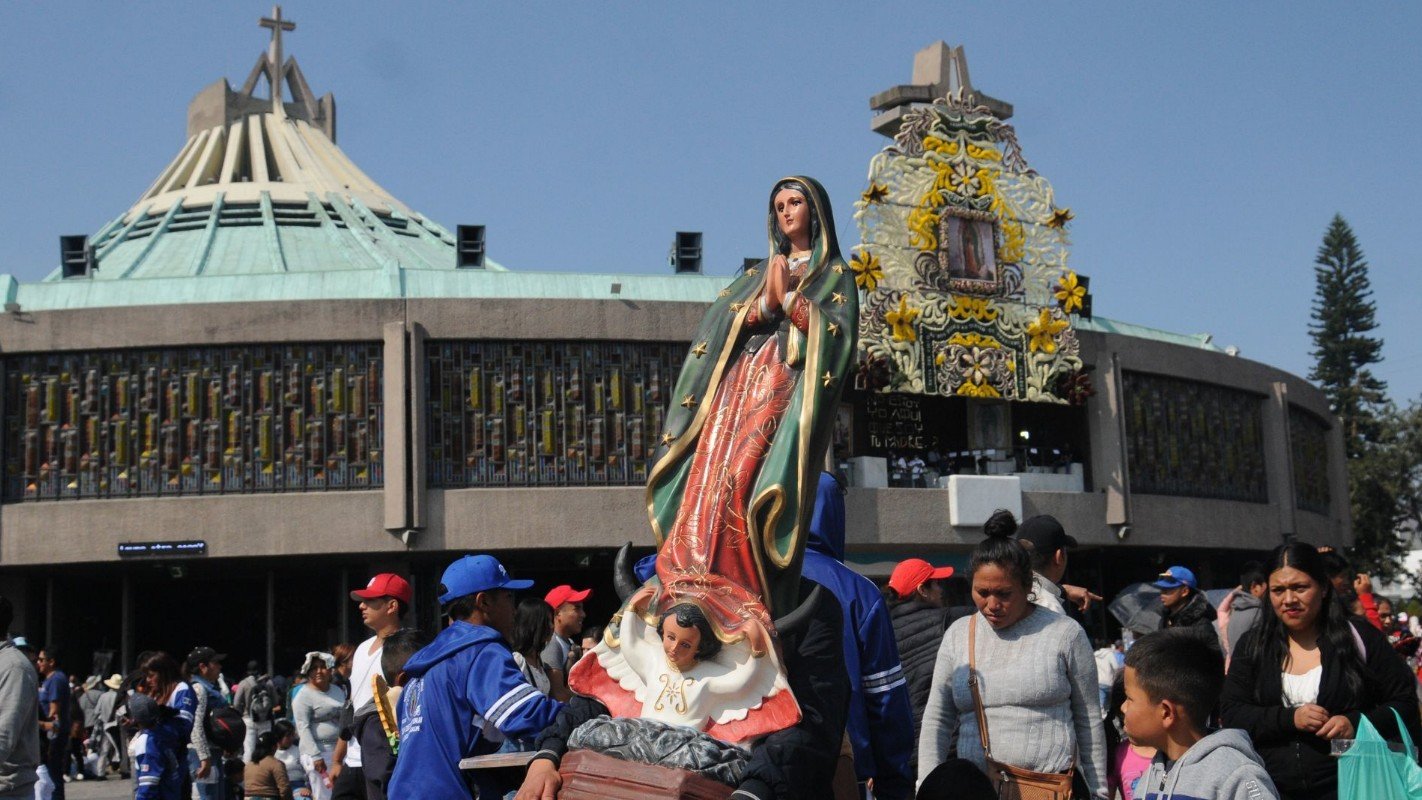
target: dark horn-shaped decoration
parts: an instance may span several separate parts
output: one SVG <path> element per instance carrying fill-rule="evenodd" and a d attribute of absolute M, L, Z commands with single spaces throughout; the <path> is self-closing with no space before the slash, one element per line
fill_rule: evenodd
<path fill-rule="evenodd" d="M 775 620 L 777 635 L 782 637 L 796 634 L 805 627 L 813 615 L 815 606 L 819 603 L 824 590 L 823 585 L 815 584 L 809 596 L 796 608 L 784 616 Z"/>
<path fill-rule="evenodd" d="M 616 555 L 614 567 L 614 585 L 620 600 L 625 603 L 640 587 L 640 583 L 637 579 L 631 563 L 630 553 L 633 542 L 629 541 L 619 549 Z"/>

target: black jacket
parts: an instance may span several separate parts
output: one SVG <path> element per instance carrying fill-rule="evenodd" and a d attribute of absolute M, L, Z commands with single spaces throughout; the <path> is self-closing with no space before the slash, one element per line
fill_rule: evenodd
<path fill-rule="evenodd" d="M 895 637 L 908 687 L 913 713 L 914 737 L 915 743 L 931 687 L 936 657 L 943 638 L 948 609 L 930 605 L 919 600 L 910 600 L 891 607 L 890 612 Z"/>
<path fill-rule="evenodd" d="M 784 637 L 781 641 L 788 682 L 802 712 L 802 720 L 795 726 L 766 736 L 753 745 L 746 775 L 737 791 L 762 800 L 819 800 L 832 796 L 831 783 L 844 735 L 849 694 L 849 680 L 842 656 L 842 613 L 838 602 L 830 592 L 824 591 L 801 635 Z M 558 761 L 567 750 L 567 740 L 579 725 L 609 710 L 596 700 L 575 695 L 562 709 L 552 725 L 539 734 L 536 757 Z M 804 602 L 814 584 L 802 578 L 800 600 Z"/>
<path fill-rule="evenodd" d="M 353 734 L 361 747 L 362 771 L 365 778 L 367 800 L 385 800 L 386 793 L 395 764 L 395 758 L 391 751 L 390 742 L 386 735 L 373 700 L 356 712 L 353 725 Z"/>
<path fill-rule="evenodd" d="M 1223 726 L 1246 730 L 1282 796 L 1293 798 L 1327 797 L 1336 792 L 1338 763 L 1330 754 L 1330 742 L 1315 735 L 1297 730 L 1293 723 L 1294 709 L 1283 707 L 1281 665 L 1259 665 L 1254 645 L 1263 628 L 1257 626 L 1245 634 L 1233 656 L 1221 699 Z M 1415 689 L 1417 680 L 1380 632 L 1362 618 L 1353 618 L 1352 625 L 1364 645 L 1363 684 L 1359 694 L 1349 693 L 1341 676 L 1343 658 L 1359 659 L 1356 647 L 1340 653 L 1325 640 L 1319 640 L 1322 666 L 1318 703 L 1332 714 L 1346 716 L 1356 728 L 1360 716 L 1364 714 L 1385 738 L 1396 741 L 1400 739 L 1392 709 L 1399 711 L 1415 742 L 1419 740 L 1419 718 Z"/>
<path fill-rule="evenodd" d="M 1162 616 L 1161 629 L 1176 628 L 1186 629 L 1208 643 L 1217 651 L 1221 650 L 1218 636 L 1213 625 L 1217 615 L 1216 611 L 1201 592 L 1192 590 L 1184 606 L 1173 612 L 1166 609 Z"/>

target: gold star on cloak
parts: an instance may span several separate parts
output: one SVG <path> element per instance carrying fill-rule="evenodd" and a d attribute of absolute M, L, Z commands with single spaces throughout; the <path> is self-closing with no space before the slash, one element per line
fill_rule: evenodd
<path fill-rule="evenodd" d="M 749 276 L 753 276 L 758 274 L 758 270 L 755 268 L 750 268 L 745 270 L 745 274 Z"/>
<path fill-rule="evenodd" d="M 830 322 L 827 327 L 828 332 L 833 336 L 838 336 L 839 332 L 839 325 L 836 323 Z"/>
<path fill-rule="evenodd" d="M 707 353 L 708 343 L 704 341 L 695 346 L 691 351 L 694 356 L 698 358 L 702 357 Z"/>
<path fill-rule="evenodd" d="M 729 288 L 725 288 L 719 292 L 718 296 L 722 298 L 729 296 L 731 294 L 731 290 Z"/>
<path fill-rule="evenodd" d="M 844 265 L 841 263 L 835 263 L 832 268 L 833 272 L 837 274 L 842 274 L 844 270 Z"/>
<path fill-rule="evenodd" d="M 1053 210 L 1051 217 L 1047 220 L 1046 225 L 1052 228 L 1059 229 L 1063 228 L 1068 221 L 1074 219 L 1074 215 L 1070 208 L 1058 208 Z"/>
<path fill-rule="evenodd" d="M 682 407 L 690 409 L 696 405 L 696 401 L 694 395 L 688 393 L 683 399 L 680 404 Z"/>
<path fill-rule="evenodd" d="M 833 375 L 828 371 L 826 371 L 821 379 L 824 387 L 829 387 L 834 379 Z"/>
<path fill-rule="evenodd" d="M 735 313 L 739 313 L 747 304 L 743 302 L 737 302 L 730 305 L 730 309 Z"/>
<path fill-rule="evenodd" d="M 843 293 L 838 292 L 834 292 L 831 296 L 831 301 L 837 304 L 842 305 L 846 302 L 847 298 Z"/>
<path fill-rule="evenodd" d="M 661 444 L 664 446 L 668 446 L 675 441 L 676 437 L 675 435 L 669 432 L 665 432 L 661 437 Z"/>

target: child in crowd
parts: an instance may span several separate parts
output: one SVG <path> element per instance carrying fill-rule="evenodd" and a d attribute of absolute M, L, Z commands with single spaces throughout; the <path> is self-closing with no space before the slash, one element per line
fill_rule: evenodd
<path fill-rule="evenodd" d="M 1107 779 L 1107 796 L 1113 800 L 1137 800 L 1136 790 L 1139 780 L 1148 769 L 1156 753 L 1154 748 L 1133 743 L 1125 737 L 1122 709 L 1126 698 L 1124 683 L 1124 653 L 1119 671 L 1110 691 L 1106 724 L 1108 751 L 1110 755 Z"/>
<path fill-rule="evenodd" d="M 245 766 L 243 784 L 246 800 L 294 800 L 286 766 L 276 756 L 278 740 L 274 732 L 268 731 L 260 734 L 255 744 L 250 762 Z"/>
<path fill-rule="evenodd" d="M 162 747 L 160 740 L 153 732 L 162 720 L 163 710 L 154 699 L 142 693 L 133 692 L 128 699 L 128 717 L 139 730 L 131 746 L 133 757 L 133 770 L 136 781 L 135 800 L 182 800 L 185 766 L 178 763 L 171 749 Z"/>
<path fill-rule="evenodd" d="M 271 732 L 275 742 L 275 750 L 274 755 L 284 766 L 293 797 L 297 800 L 311 797 L 311 791 L 307 783 L 306 774 L 300 763 L 300 757 L 295 726 L 289 721 L 283 718 L 274 721 Z"/>
<path fill-rule="evenodd" d="M 368 800 L 384 800 L 398 752 L 398 721 L 390 719 L 393 733 L 388 733 L 381 720 L 377 705 L 382 696 L 378 690 L 374 699 L 355 711 L 354 731 L 361 748 Z M 403 667 L 412 655 L 429 643 L 430 637 L 415 629 L 403 628 L 385 638 L 381 655 L 381 669 L 387 689 L 383 694 L 390 712 L 398 708 L 400 691 L 408 679 Z"/>
<path fill-rule="evenodd" d="M 1132 742 L 1158 751 L 1133 791 L 1134 800 L 1194 800 L 1200 797 L 1220 800 L 1277 800 L 1279 795 L 1245 732 L 1231 728 L 1207 734 L 1204 725 L 1218 702 L 1224 679 L 1222 654 L 1197 637 L 1183 630 L 1163 630 L 1140 639 L 1126 655 L 1125 701 L 1122 707 L 1126 735 Z"/>

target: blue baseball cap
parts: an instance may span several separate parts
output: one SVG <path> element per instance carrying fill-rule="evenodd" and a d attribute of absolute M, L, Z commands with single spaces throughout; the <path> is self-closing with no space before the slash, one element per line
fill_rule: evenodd
<path fill-rule="evenodd" d="M 503 566 L 492 555 L 467 555 L 452 563 L 443 573 L 441 582 L 445 590 L 437 599 L 442 605 L 457 598 L 495 589 L 523 590 L 532 587 L 533 580 L 512 580 Z"/>
<path fill-rule="evenodd" d="M 1193 590 L 1198 590 L 1196 577 L 1192 571 L 1185 566 L 1170 566 L 1165 572 L 1160 573 L 1157 580 L 1152 585 L 1157 588 L 1164 590 L 1170 590 L 1185 586 Z"/>

